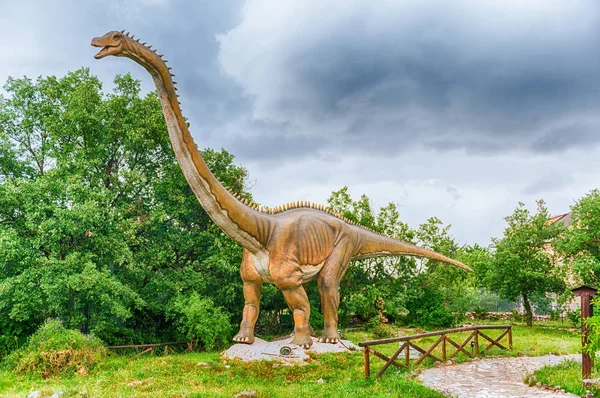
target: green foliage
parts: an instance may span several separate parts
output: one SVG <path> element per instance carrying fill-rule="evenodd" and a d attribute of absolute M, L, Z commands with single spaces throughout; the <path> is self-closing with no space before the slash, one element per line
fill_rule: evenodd
<path fill-rule="evenodd" d="M 489 310 L 487 307 L 477 306 L 471 312 L 474 318 L 474 319 L 481 320 L 488 318 L 489 314 Z"/>
<path fill-rule="evenodd" d="M 445 328 L 455 326 L 459 319 L 444 303 L 444 294 L 442 290 L 426 284 L 425 285 L 422 279 L 418 280 L 420 289 L 411 291 L 406 300 L 406 306 L 410 312 L 403 318 L 403 322 L 408 325 L 418 326 L 430 329 L 441 328 Z"/>
<path fill-rule="evenodd" d="M 85 375 L 100 361 L 106 357 L 108 353 L 101 340 L 91 335 L 85 335 L 78 331 L 66 329 L 59 320 L 48 320 L 29 338 L 26 345 L 10 354 L 4 361 L 4 366 L 18 373 L 37 373 L 44 377 L 60 374 L 71 374 L 75 372 Z"/>
<path fill-rule="evenodd" d="M 600 280 L 600 241 L 600 190 L 595 189 L 575 203 L 572 207 L 572 220 L 571 225 L 557 242 L 556 246 L 558 250 L 572 268 L 575 274 L 581 282 L 595 284 Z"/>
<path fill-rule="evenodd" d="M 572 207 L 572 224 L 557 242 L 557 249 L 563 256 L 566 262 L 573 271 L 572 277 L 579 283 L 597 285 L 600 280 L 600 235 L 600 190 L 595 189 L 575 203 Z M 595 315 L 588 319 L 587 324 L 590 329 L 590 343 L 585 349 L 594 354 L 600 347 L 600 316 L 596 311 Z M 573 325 L 581 326 L 581 311 L 574 311 L 566 314 Z M 597 307 L 599 302 L 597 297 L 594 301 Z"/>
<path fill-rule="evenodd" d="M 221 307 L 215 306 L 214 302 L 210 298 L 202 297 L 196 292 L 192 292 L 188 297 L 181 296 L 176 298 L 171 307 L 172 315 L 170 316 L 176 320 L 176 324 L 180 331 L 189 339 L 201 342 L 203 346 L 210 350 L 217 346 L 229 341 L 232 335 L 232 327 L 228 316 Z"/>
<path fill-rule="evenodd" d="M 593 386 L 584 388 L 582 385 L 582 379 L 581 364 L 573 360 L 566 360 L 557 365 L 544 367 L 527 376 L 525 382 L 531 386 L 540 383 L 551 388 L 559 387 L 567 392 L 583 397 L 587 395 L 588 390 L 596 397 L 600 389 L 596 386 Z M 597 378 L 598 368 L 596 365 L 593 370 L 592 378 Z"/>
<path fill-rule="evenodd" d="M 175 298 L 195 291 L 221 305 L 227 316 L 240 313 L 243 301 L 239 272 L 241 249 L 215 226 L 196 200 L 180 170 L 170 145 L 157 93 L 140 96 L 140 84 L 129 75 L 116 77 L 114 93 L 103 94 L 100 82 L 84 68 L 61 78 L 9 79 L 4 88 L 8 95 L 0 100 L 0 246 L 0 352 L 15 348 L 16 342 L 33 333 L 47 318 L 59 317 L 66 327 L 94 334 L 110 344 L 156 342 L 184 338 L 166 312 Z M 245 197 L 251 197 L 245 190 L 247 174 L 245 169 L 235 165 L 233 155 L 224 150 L 216 151 L 208 149 L 202 153 L 216 176 Z"/>
<path fill-rule="evenodd" d="M 382 323 L 381 323 L 375 327 L 372 332 L 375 339 L 380 339 L 396 337 L 396 333 L 393 328 L 392 329 L 389 325 Z M 379 318 L 375 318 L 373 319 L 377 319 Z"/>
<path fill-rule="evenodd" d="M 512 310 L 512 319 L 516 322 L 521 322 L 523 319 L 522 315 L 516 308 Z"/>
<path fill-rule="evenodd" d="M 579 310 L 575 310 L 571 311 L 567 311 L 566 314 L 567 318 L 571 324 L 575 327 L 579 328 L 581 325 L 581 311 Z"/>
<path fill-rule="evenodd" d="M 505 230 L 503 239 L 495 241 L 496 245 L 496 251 L 492 261 L 482 270 L 484 283 L 491 289 L 497 291 L 501 297 L 513 301 L 522 298 L 525 309 L 525 314 L 528 325 L 532 325 L 532 304 L 544 302 L 547 298 L 547 293 L 562 293 L 565 289 L 565 284 L 563 276 L 552 253 L 548 248 L 549 243 L 564 230 L 559 223 L 551 224 L 546 223 L 549 216 L 543 201 L 538 201 L 537 213 L 533 214 L 521 202 L 514 213 L 506 218 L 508 226 Z"/>
<path fill-rule="evenodd" d="M 362 260 L 352 263 L 342 283 L 341 320 L 346 321 L 351 318 L 368 321 L 377 317 L 383 317 L 391 321 L 401 320 L 408 323 L 427 327 L 439 327 L 454 325 L 469 307 L 477 295 L 475 276 L 457 267 L 426 259 L 405 256 Z M 406 242 L 429 248 L 435 251 L 471 264 L 476 268 L 489 261 L 489 251 L 476 245 L 472 247 L 459 247 L 450 234 L 450 226 L 433 216 L 415 230 L 400 220 L 400 215 L 394 203 L 390 203 L 375 214 L 371 208 L 369 198 L 363 194 L 357 202 L 352 199 L 347 186 L 332 193 L 328 201 L 329 205 L 339 213 L 372 229 Z M 384 303 L 380 310 L 377 306 L 378 300 Z"/>

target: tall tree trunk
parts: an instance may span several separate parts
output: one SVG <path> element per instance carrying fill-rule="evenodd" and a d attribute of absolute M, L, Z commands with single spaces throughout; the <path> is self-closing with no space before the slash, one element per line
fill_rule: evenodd
<path fill-rule="evenodd" d="M 525 315 L 527 326 L 531 327 L 532 325 L 532 311 L 530 302 L 527 296 L 523 294 L 523 303 L 525 311 Z"/>

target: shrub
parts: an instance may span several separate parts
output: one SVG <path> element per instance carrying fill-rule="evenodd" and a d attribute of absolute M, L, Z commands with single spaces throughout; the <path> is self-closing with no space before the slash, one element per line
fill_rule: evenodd
<path fill-rule="evenodd" d="M 383 323 L 381 323 L 375 327 L 373 331 L 374 338 L 381 339 L 394 337 L 397 335 L 396 334 L 392 328 L 388 325 Z M 376 319 L 378 318 L 373 318 Z"/>
<path fill-rule="evenodd" d="M 581 325 L 581 313 L 580 309 L 572 311 L 567 311 L 566 315 L 569 321 L 575 327 L 580 327 Z"/>
<path fill-rule="evenodd" d="M 87 374 L 101 359 L 108 355 L 108 351 L 103 345 L 101 340 L 91 335 L 85 335 L 77 330 L 66 329 L 59 320 L 47 320 L 28 340 L 24 346 L 11 353 L 5 360 L 5 366 L 18 373 L 39 373 L 43 378 L 53 375 L 78 372 L 83 375 Z"/>
<path fill-rule="evenodd" d="M 200 296 L 197 292 L 193 292 L 190 296 L 181 296 L 174 300 L 172 305 L 170 317 L 174 319 L 179 330 L 188 338 L 202 343 L 204 347 L 210 350 L 231 339 L 232 333 L 232 328 L 228 314 L 223 311 L 221 307 L 217 307 L 210 298 Z"/>
<path fill-rule="evenodd" d="M 516 308 L 512 310 L 512 317 L 515 322 L 521 322 L 523 319 L 523 317 L 521 313 Z"/>
<path fill-rule="evenodd" d="M 488 308 L 481 306 L 477 305 L 471 312 L 474 318 L 475 319 L 479 320 L 483 320 L 488 318 L 489 314 Z"/>
<path fill-rule="evenodd" d="M 424 285 L 421 289 L 412 291 L 407 297 L 406 303 L 406 307 L 409 311 L 407 316 L 402 320 L 407 324 L 428 328 L 442 328 L 454 326 L 458 320 L 457 316 L 445 305 L 443 294 L 438 290 Z"/>

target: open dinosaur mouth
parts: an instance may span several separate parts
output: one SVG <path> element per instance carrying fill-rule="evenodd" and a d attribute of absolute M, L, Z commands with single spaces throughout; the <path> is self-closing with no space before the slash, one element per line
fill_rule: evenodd
<path fill-rule="evenodd" d="M 117 52 L 119 46 L 115 46 L 110 44 L 106 44 L 106 40 L 102 40 L 102 38 L 93 38 L 91 44 L 94 47 L 101 48 L 101 50 L 93 57 L 96 59 L 100 59 L 108 55 L 109 55 L 113 54 Z"/>
<path fill-rule="evenodd" d="M 110 48 L 110 46 L 104 46 L 99 52 L 95 54 L 94 58 L 96 59 L 100 59 L 104 57 Z"/>

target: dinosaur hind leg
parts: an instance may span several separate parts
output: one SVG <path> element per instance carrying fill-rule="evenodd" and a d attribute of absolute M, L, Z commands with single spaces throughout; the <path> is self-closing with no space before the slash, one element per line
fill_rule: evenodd
<path fill-rule="evenodd" d="M 241 266 L 241 274 L 243 282 L 243 291 L 245 300 L 245 304 L 243 312 L 243 317 L 238 334 L 233 337 L 233 340 L 240 343 L 252 344 L 254 341 L 254 330 L 256 322 L 258 318 L 262 283 L 263 283 L 261 276 L 254 267 L 245 250 Z"/>
<path fill-rule="evenodd" d="M 295 264 L 283 264 L 279 266 L 270 265 L 270 273 L 275 285 L 280 289 L 285 299 L 293 314 L 294 324 L 294 337 L 291 343 L 308 349 L 313 343 L 311 336 L 311 329 L 309 320 L 310 316 L 310 306 L 308 297 L 302 283 L 302 273 L 299 266 Z"/>
<path fill-rule="evenodd" d="M 319 342 L 330 343 L 336 343 L 340 340 L 340 336 L 338 332 L 338 311 L 340 300 L 340 294 L 339 292 L 340 282 L 347 268 L 351 252 L 341 241 L 326 261 L 317 279 L 324 321 L 324 328 L 322 336 L 318 340 Z"/>

